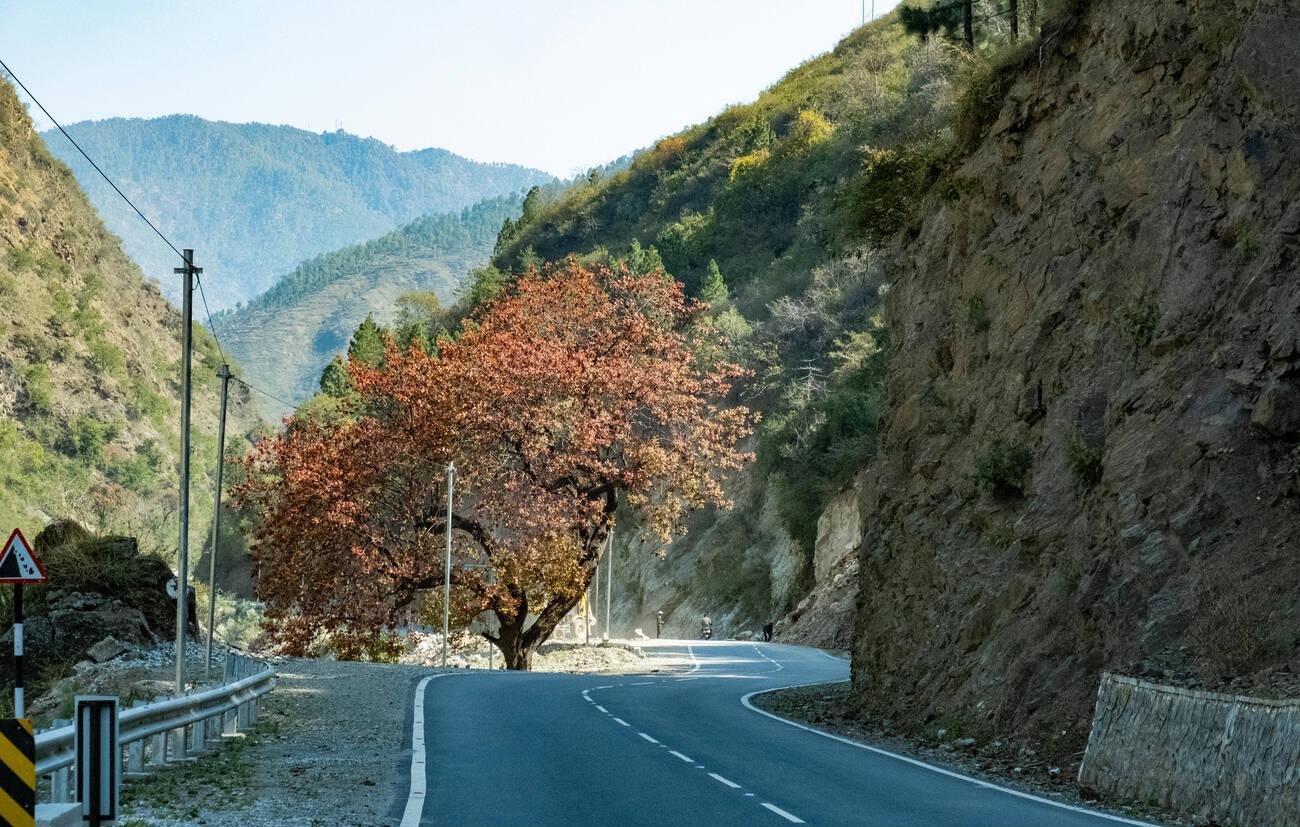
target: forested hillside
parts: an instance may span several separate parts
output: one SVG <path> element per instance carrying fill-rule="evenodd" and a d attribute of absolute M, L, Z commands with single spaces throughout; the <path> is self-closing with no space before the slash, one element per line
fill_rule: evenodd
<path fill-rule="evenodd" d="M 278 277 L 310 257 L 378 237 L 424 214 L 457 211 L 487 198 L 519 194 L 533 185 L 553 180 L 546 173 L 513 165 L 475 162 L 437 148 L 402 153 L 383 143 L 342 132 L 316 133 L 285 126 L 213 122 L 185 114 L 153 119 L 112 119 L 72 124 L 66 129 L 168 235 L 197 250 L 198 263 L 206 268 L 212 310 L 232 307 L 269 289 Z M 94 172 L 61 134 L 45 135 L 53 154 L 70 166 L 110 230 L 121 237 L 127 253 L 175 299 L 170 254 Z"/>
<path fill-rule="evenodd" d="M 664 140 L 637 156 L 628 169 L 579 182 L 561 197 L 526 203 L 519 224 L 506 227 L 493 264 L 503 272 L 574 253 L 592 257 L 656 257 L 695 294 L 711 302 L 722 326 L 733 336 L 733 355 L 754 373 L 739 393 L 763 412 L 756 467 L 732 483 L 737 510 L 697 519 L 691 532 L 661 559 L 642 547 L 626 548 L 634 533 L 620 533 L 617 601 L 629 623 L 653 626 L 653 612 L 664 609 L 671 629 L 691 630 L 706 611 L 726 627 L 748 628 L 792 609 L 814 584 L 813 554 L 819 515 L 828 499 L 862 467 L 874 450 L 882 365 L 888 334 L 878 306 L 886 286 L 872 247 L 904 225 L 914 198 L 934 178 L 951 146 L 952 78 L 959 72 L 960 54 L 945 42 L 920 42 L 891 19 L 857 30 L 829 53 L 800 66 L 756 99 Z"/>
<path fill-rule="evenodd" d="M 107 231 L 68 169 L 51 157 L 10 85 L 0 82 L 0 526 L 21 526 L 31 538 L 51 518 L 70 517 L 96 531 L 138 536 L 144 549 L 174 559 L 177 540 L 177 469 L 179 450 L 180 317 Z M 196 557 L 206 541 L 212 512 L 211 477 L 216 466 L 217 370 L 222 362 L 214 340 L 196 325 L 194 354 L 192 547 Z M 243 388 L 233 385 L 229 444 L 231 452 L 242 452 L 257 421 Z"/>
<path fill-rule="evenodd" d="M 346 348 L 351 334 L 362 321 L 373 315 L 381 324 L 393 321 L 399 313 L 399 298 L 408 293 L 430 293 L 435 301 L 450 305 L 465 274 L 486 262 L 502 224 L 519 214 L 519 198 L 499 198 L 482 202 L 462 211 L 423 217 L 379 238 L 310 259 L 284 277 L 274 287 L 240 309 L 223 312 L 214 317 L 215 328 L 252 383 L 282 391 L 281 396 L 295 404 L 318 390 L 317 381 L 323 367 Z M 275 400 L 260 400 L 264 409 L 275 418 L 287 412 Z"/>

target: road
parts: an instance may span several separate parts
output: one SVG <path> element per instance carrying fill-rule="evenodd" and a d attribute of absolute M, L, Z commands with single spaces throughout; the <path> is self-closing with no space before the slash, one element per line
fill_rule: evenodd
<path fill-rule="evenodd" d="M 658 674 L 619 676 L 465 672 L 422 680 L 419 719 L 413 716 L 414 729 L 423 735 L 424 762 L 412 768 L 412 799 L 396 805 L 394 815 L 406 827 L 418 825 L 549 825 L 759 827 L 797 823 L 878 827 L 1100 827 L 1141 822 L 1061 806 L 901 758 L 814 733 L 758 712 L 741 701 L 751 693 L 777 687 L 848 679 L 848 663 L 818 650 L 786 645 L 718 642 L 665 642 L 653 651 L 672 662 Z"/>

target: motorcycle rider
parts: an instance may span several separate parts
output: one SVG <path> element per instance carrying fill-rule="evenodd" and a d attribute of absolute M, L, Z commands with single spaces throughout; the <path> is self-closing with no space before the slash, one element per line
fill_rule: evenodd
<path fill-rule="evenodd" d="M 702 622 L 701 633 L 702 638 L 706 640 L 711 639 L 712 635 L 712 622 L 707 614 L 703 616 Z"/>

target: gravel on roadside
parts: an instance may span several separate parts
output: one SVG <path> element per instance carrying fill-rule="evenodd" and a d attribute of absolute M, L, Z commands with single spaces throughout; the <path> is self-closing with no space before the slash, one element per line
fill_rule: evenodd
<path fill-rule="evenodd" d="M 124 825 L 240 827 L 324 827 L 328 825 L 371 827 L 394 824 L 398 820 L 387 816 L 390 805 L 405 793 L 410 704 L 414 682 L 435 670 L 424 667 L 286 658 L 277 664 L 277 687 L 262 707 L 258 727 L 242 743 L 228 744 L 220 756 L 205 756 L 196 762 L 168 768 L 141 782 L 123 788 Z"/>

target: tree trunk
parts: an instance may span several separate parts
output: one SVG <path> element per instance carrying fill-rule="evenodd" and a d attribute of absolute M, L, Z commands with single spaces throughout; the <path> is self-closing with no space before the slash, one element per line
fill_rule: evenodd
<path fill-rule="evenodd" d="M 595 573 L 601 555 L 597 553 L 582 566 L 586 579 L 584 590 L 572 598 L 556 599 L 541 608 L 533 622 L 528 628 L 524 628 L 530 610 L 525 596 L 519 595 L 516 614 L 506 615 L 494 609 L 501 627 L 497 639 L 488 638 L 501 652 L 507 669 L 530 671 L 533 656 L 542 643 L 548 640 L 561 620 L 577 605 Z M 595 541 L 598 549 L 600 541 Z"/>
<path fill-rule="evenodd" d="M 1009 11 L 1011 31 L 1011 38 L 1013 42 L 1017 42 L 1019 35 L 1019 4 L 1018 0 L 1010 0 L 1010 7 Z"/>
<path fill-rule="evenodd" d="M 1038 36 L 1038 12 L 1039 4 L 1038 0 L 1028 0 L 1028 9 L 1029 25 L 1032 36 Z"/>
<path fill-rule="evenodd" d="M 507 669 L 527 671 L 531 669 L 532 658 L 536 647 L 528 647 L 522 627 L 527 617 L 526 606 L 524 612 L 509 617 L 496 611 L 500 628 L 497 638 L 488 638 L 500 651 Z"/>
<path fill-rule="evenodd" d="M 974 0 L 965 0 L 963 7 L 963 15 L 964 37 L 969 47 L 974 48 L 973 6 Z"/>

